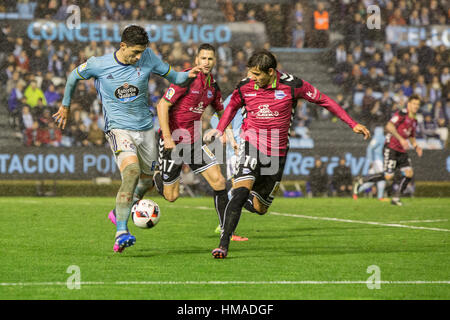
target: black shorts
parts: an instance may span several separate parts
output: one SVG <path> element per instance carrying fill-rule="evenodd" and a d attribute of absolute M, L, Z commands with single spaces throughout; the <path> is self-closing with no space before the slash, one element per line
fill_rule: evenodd
<path fill-rule="evenodd" d="M 384 160 L 383 163 L 384 172 L 390 174 L 394 174 L 396 169 L 399 169 L 412 166 L 412 164 L 411 160 L 406 152 L 400 152 L 390 148 L 386 146 L 384 146 L 383 151 L 383 156 Z"/>
<path fill-rule="evenodd" d="M 177 144 L 174 150 L 168 150 L 164 149 L 164 141 L 161 136 L 161 131 L 158 135 L 158 160 L 159 168 L 163 181 L 163 183 L 168 185 L 174 183 L 179 179 L 183 164 L 187 164 L 195 174 L 200 173 L 217 164 L 217 161 L 215 156 L 203 141 L 191 144 Z"/>
<path fill-rule="evenodd" d="M 252 145 L 247 141 L 241 141 L 238 159 L 234 176 L 234 182 L 237 182 L 247 180 L 253 180 L 254 182 L 251 192 L 265 206 L 269 207 L 272 203 L 281 181 L 286 161 L 286 156 L 268 156 L 260 152 Z"/>

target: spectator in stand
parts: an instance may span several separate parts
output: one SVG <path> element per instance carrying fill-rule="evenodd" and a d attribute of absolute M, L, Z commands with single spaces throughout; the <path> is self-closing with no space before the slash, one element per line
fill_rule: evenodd
<path fill-rule="evenodd" d="M 324 196 L 322 195 L 328 196 L 328 176 L 325 168 L 320 158 L 315 159 L 315 165 L 310 171 L 307 182 L 309 186 L 308 195 L 309 197 Z"/>
<path fill-rule="evenodd" d="M 335 192 L 336 192 L 338 196 L 342 197 L 343 196 L 350 196 L 352 193 L 352 187 L 353 181 L 351 172 L 350 167 L 347 166 L 345 158 L 340 158 L 339 165 L 334 168 L 333 173 L 331 180 L 331 183 Z"/>
<path fill-rule="evenodd" d="M 16 66 L 24 73 L 28 72 L 30 69 L 30 61 L 26 51 L 24 50 L 23 49 L 17 57 L 16 55 Z"/>
<path fill-rule="evenodd" d="M 24 133 L 24 144 L 27 146 L 39 146 L 42 144 L 40 140 L 40 134 L 41 136 L 39 125 L 37 121 L 34 121 L 31 127 L 26 129 Z"/>
<path fill-rule="evenodd" d="M 227 22 L 234 22 L 235 20 L 235 9 L 234 11 L 232 0 L 219 0 L 219 5 L 221 9 L 224 14 L 225 18 Z"/>
<path fill-rule="evenodd" d="M 393 15 L 390 17 L 389 16 L 388 24 L 394 26 L 403 26 L 407 24 L 405 18 L 403 18 L 402 13 L 400 8 L 396 8 L 394 11 Z"/>
<path fill-rule="evenodd" d="M 301 24 L 297 24 L 292 32 L 292 47 L 297 48 L 304 48 L 305 38 L 306 35 L 302 25 Z"/>
<path fill-rule="evenodd" d="M 235 11 L 235 20 L 236 22 L 240 22 L 245 21 L 245 20 L 247 16 L 247 11 L 244 4 L 245 3 L 239 2 L 236 4 Z"/>
<path fill-rule="evenodd" d="M 89 146 L 90 144 L 88 138 L 87 128 L 83 125 L 85 124 L 80 123 L 79 125 L 75 126 L 74 125 L 72 136 L 74 140 L 73 141 L 73 145 L 76 146 Z"/>
<path fill-rule="evenodd" d="M 432 81 L 430 85 L 429 94 L 429 98 L 432 103 L 434 103 L 441 99 L 442 97 L 442 87 L 439 80 L 438 76 L 433 76 Z"/>
<path fill-rule="evenodd" d="M 412 26 L 417 26 L 417 27 L 422 25 L 422 23 L 420 19 L 419 12 L 418 10 L 413 10 L 411 13 L 410 17 L 409 15 L 409 25 Z"/>
<path fill-rule="evenodd" d="M 105 141 L 104 132 L 98 127 L 98 123 L 94 120 L 90 125 L 87 139 L 90 143 L 91 144 L 95 146 L 100 146 L 104 145 Z"/>
<path fill-rule="evenodd" d="M 37 87 L 37 83 L 34 79 L 33 81 L 31 81 L 29 86 L 25 89 L 24 95 L 26 100 L 26 104 L 30 106 L 31 108 L 35 107 L 38 103 L 38 99 L 42 99 L 44 105 L 47 105 L 44 94 L 41 89 Z"/>
<path fill-rule="evenodd" d="M 427 139 L 431 138 L 435 138 L 439 139 L 439 135 L 437 131 L 438 127 L 437 122 L 435 121 L 430 113 L 425 113 L 423 121 L 418 125 L 420 125 L 420 129 L 419 130 L 423 138 Z"/>
<path fill-rule="evenodd" d="M 413 89 L 412 87 L 409 79 L 405 79 L 402 84 L 401 86 L 401 90 L 402 90 L 404 95 L 407 97 L 411 96 L 413 93 Z"/>
<path fill-rule="evenodd" d="M 340 43 L 336 48 L 335 55 L 335 65 L 342 63 L 346 63 L 345 62 L 347 58 L 347 51 L 346 51 L 344 43 Z"/>
<path fill-rule="evenodd" d="M 383 55 L 383 60 L 386 66 L 387 65 L 388 65 L 394 57 L 395 56 L 393 50 L 392 52 L 392 48 L 391 44 L 387 43 L 384 44 Z"/>
<path fill-rule="evenodd" d="M 17 128 L 19 125 L 19 121 L 20 117 L 19 116 L 21 111 L 20 109 L 23 103 L 25 102 L 23 88 L 24 88 L 24 84 L 22 81 L 17 83 L 16 87 L 12 89 L 8 99 L 8 107 L 10 122 L 13 128 Z"/>
<path fill-rule="evenodd" d="M 46 134 L 48 135 L 48 145 L 51 146 L 55 147 L 59 147 L 61 146 L 62 138 L 62 134 L 61 129 L 59 129 L 53 121 L 50 121 L 46 130 Z"/>
<path fill-rule="evenodd" d="M 370 127 L 373 120 L 372 117 L 372 113 L 373 115 L 376 100 L 373 96 L 373 91 L 372 87 L 367 87 L 362 101 L 362 111 L 361 115 L 362 121 L 368 125 L 368 127 Z"/>
<path fill-rule="evenodd" d="M 56 89 L 54 85 L 55 84 L 50 84 L 48 88 L 44 93 L 45 98 L 48 106 L 53 108 L 57 108 L 57 104 L 62 98 L 62 97 Z"/>
<path fill-rule="evenodd" d="M 382 79 L 382 78 L 378 73 L 376 67 L 375 68 L 374 66 L 369 69 L 369 73 L 366 75 L 362 77 L 361 81 L 365 87 L 369 87 L 374 91 L 378 92 L 382 90 L 381 89 L 380 83 Z"/>
<path fill-rule="evenodd" d="M 228 42 L 225 42 L 219 46 L 217 50 L 219 65 L 225 67 L 227 71 L 233 64 L 233 55 L 231 47 L 230 47 Z"/>
<path fill-rule="evenodd" d="M 367 27 L 364 22 L 361 16 L 361 14 L 357 13 L 356 12 L 353 16 L 353 21 L 350 22 L 345 25 L 344 41 L 347 48 L 348 48 L 353 44 L 358 44 L 362 43 L 362 40 L 366 38 L 365 36 L 365 32 Z"/>
<path fill-rule="evenodd" d="M 240 50 L 239 50 L 236 55 L 234 65 L 237 66 L 239 73 L 242 74 L 247 68 L 247 59 L 246 59 L 244 51 Z"/>
<path fill-rule="evenodd" d="M 329 18 L 329 14 L 322 2 L 319 2 L 316 9 L 313 14 L 313 22 L 314 32 L 312 38 L 312 47 L 323 48 L 328 46 L 329 40 L 329 24 L 330 20 Z"/>
<path fill-rule="evenodd" d="M 47 72 L 48 62 L 48 58 L 44 57 L 41 49 L 37 49 L 31 59 L 29 65 L 29 71 L 34 74 L 38 75 L 42 75 Z"/>
<path fill-rule="evenodd" d="M 24 134 L 27 129 L 31 129 L 33 125 L 34 119 L 30 111 L 30 109 L 28 106 L 24 105 L 23 107 L 22 105 L 21 116 L 21 129 Z"/>
<path fill-rule="evenodd" d="M 434 56 L 435 54 L 433 49 L 427 45 L 425 40 L 420 40 L 419 42 L 419 46 L 417 50 L 418 58 L 418 63 L 421 68 L 422 73 L 426 67 L 431 64 L 434 60 Z"/>
<path fill-rule="evenodd" d="M 48 128 L 48 126 L 50 122 L 54 122 L 52 116 L 51 118 L 51 114 L 50 109 L 46 108 L 44 110 L 43 108 L 42 114 L 38 117 L 38 121 L 41 128 Z"/>
<path fill-rule="evenodd" d="M 244 46 L 242 50 L 244 51 L 246 59 L 248 60 L 253 54 L 255 50 L 254 46 L 253 45 L 252 41 L 245 41 Z"/>

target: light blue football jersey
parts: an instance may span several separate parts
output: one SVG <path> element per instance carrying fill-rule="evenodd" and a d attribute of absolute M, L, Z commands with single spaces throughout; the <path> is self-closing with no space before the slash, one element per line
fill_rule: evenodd
<path fill-rule="evenodd" d="M 116 56 L 116 52 L 97 57 L 92 57 L 75 69 L 78 80 L 95 78 L 95 85 L 99 98 L 101 99 L 105 124 L 104 131 L 106 132 L 112 129 L 122 129 L 138 131 L 147 130 L 153 128 L 153 116 L 149 110 L 148 97 L 148 83 L 150 75 L 153 73 L 163 76 L 167 75 L 171 69 L 169 65 L 161 60 L 151 49 L 147 48 L 142 54 L 141 58 L 134 65 L 129 65 L 119 62 Z M 69 105 L 71 101 L 67 102 L 63 101 L 63 105 Z"/>

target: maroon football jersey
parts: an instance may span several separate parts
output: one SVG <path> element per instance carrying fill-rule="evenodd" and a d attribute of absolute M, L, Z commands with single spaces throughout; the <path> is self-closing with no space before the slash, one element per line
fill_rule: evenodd
<path fill-rule="evenodd" d="M 164 94 L 164 99 L 173 104 L 169 109 L 169 124 L 171 133 L 175 143 L 183 143 L 190 144 L 201 138 L 201 123 L 199 122 L 205 109 L 210 105 L 217 111 L 223 110 L 222 98 L 220 89 L 210 73 L 209 77 L 200 72 L 195 79 L 188 87 L 182 87 L 172 84 L 170 86 Z M 197 130 L 194 130 L 194 125 L 197 120 L 198 126 Z"/>
<path fill-rule="evenodd" d="M 406 109 L 396 112 L 389 121 L 394 124 L 399 135 L 406 139 L 411 137 L 415 137 L 417 124 L 417 120 L 414 118 L 410 118 Z M 388 133 L 386 136 L 386 141 L 385 143 L 388 147 L 397 151 L 405 153 L 406 151 L 402 146 L 397 138 L 395 138 L 392 134 Z"/>
<path fill-rule="evenodd" d="M 286 154 L 288 143 L 289 131 L 294 117 L 297 100 L 301 98 L 326 108 L 332 113 L 338 117 L 352 128 L 357 124 L 335 101 L 324 94 L 307 82 L 292 75 L 277 71 L 277 76 L 274 82 L 263 88 L 259 88 L 254 81 L 249 78 L 242 80 L 232 94 L 231 99 L 217 127 L 222 133 L 234 117 L 239 108 L 244 108 L 244 116 L 241 137 L 252 144 L 261 152 L 268 155 L 277 155 L 282 156 Z"/>

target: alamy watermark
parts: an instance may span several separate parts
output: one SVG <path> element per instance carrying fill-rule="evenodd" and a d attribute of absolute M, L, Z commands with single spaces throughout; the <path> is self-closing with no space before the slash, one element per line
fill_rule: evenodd
<path fill-rule="evenodd" d="M 77 289 L 81 289 L 81 271 L 79 266 L 75 265 L 71 265 L 67 268 L 66 273 L 71 274 L 67 279 L 66 281 L 66 285 L 69 290 Z"/>
<path fill-rule="evenodd" d="M 371 30 L 376 29 L 381 29 L 381 18 L 380 7 L 376 5 L 371 5 L 367 7 L 367 15 L 368 13 L 366 24 L 367 28 Z"/>
<path fill-rule="evenodd" d="M 66 24 L 67 28 L 71 30 L 76 29 L 81 29 L 81 11 L 79 6 L 75 5 L 71 5 L 67 7 L 66 12 L 69 15 L 66 20 Z"/>
<path fill-rule="evenodd" d="M 367 269 L 367 273 L 371 274 L 371 275 L 367 280 L 366 282 L 367 288 L 372 290 L 375 289 L 381 289 L 381 271 L 378 265 L 369 265 Z"/>

